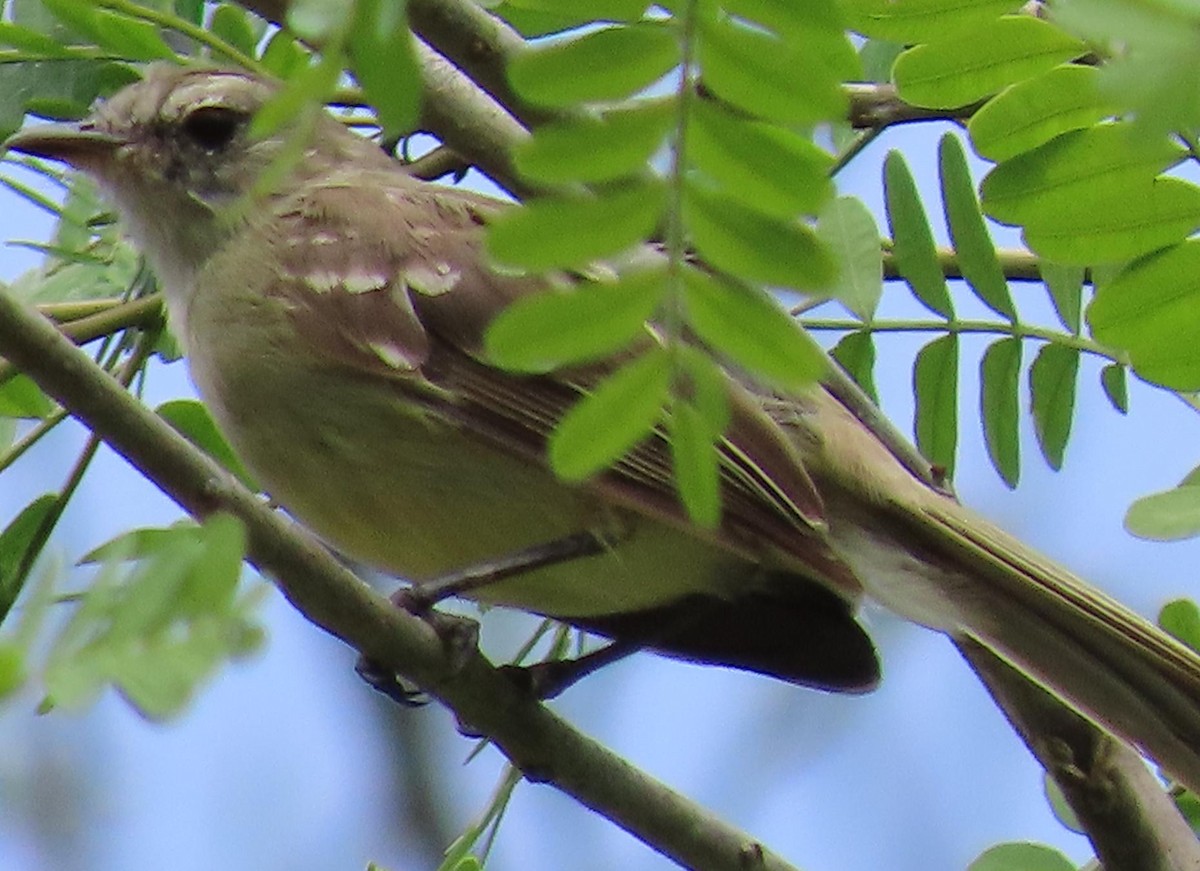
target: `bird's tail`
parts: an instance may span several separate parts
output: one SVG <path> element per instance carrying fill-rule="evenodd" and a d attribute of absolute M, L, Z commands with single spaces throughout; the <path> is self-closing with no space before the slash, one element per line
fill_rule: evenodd
<path fill-rule="evenodd" d="M 1136 614 L 998 528 L 950 500 L 939 497 L 916 508 L 898 507 L 912 535 L 907 547 L 917 547 L 941 569 L 955 601 L 956 625 L 942 627 L 952 635 L 965 635 L 988 647 L 1098 724 L 1137 747 L 1192 790 L 1200 792 L 1200 656 Z"/>

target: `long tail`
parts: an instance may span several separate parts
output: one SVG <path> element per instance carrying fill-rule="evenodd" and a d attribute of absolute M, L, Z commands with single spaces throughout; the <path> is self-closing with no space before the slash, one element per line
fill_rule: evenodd
<path fill-rule="evenodd" d="M 998 653 L 1088 717 L 1150 756 L 1193 791 L 1200 791 L 1200 656 L 1117 602 L 986 521 L 947 499 L 936 499 L 917 509 L 900 509 L 913 536 L 908 546 L 920 541 L 949 573 L 958 625 L 943 627 L 951 633 L 969 636 Z"/>

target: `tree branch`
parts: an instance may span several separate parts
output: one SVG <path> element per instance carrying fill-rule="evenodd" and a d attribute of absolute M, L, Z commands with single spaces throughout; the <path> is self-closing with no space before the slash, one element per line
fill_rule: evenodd
<path fill-rule="evenodd" d="M 305 617 L 376 662 L 394 669 L 454 711 L 462 728 L 489 737 L 530 780 L 550 784 L 612 820 L 655 849 L 689 868 L 786 871 L 790 866 L 752 839 L 643 773 L 563 721 L 500 675 L 477 650 L 465 658 L 450 655 L 428 623 L 396 608 L 347 570 L 324 548 L 281 517 L 126 392 L 46 320 L 0 292 L 0 354 L 34 380 L 189 513 L 198 518 L 225 511 L 239 518 L 247 528 L 250 561 L 270 578 Z"/>
<path fill-rule="evenodd" d="M 1194 871 L 1200 867 L 1200 841 L 1142 760 L 1132 749 L 1105 733 L 987 649 L 966 639 L 955 643 L 1027 745 L 1060 788 L 1091 841 L 1105 871 Z"/>

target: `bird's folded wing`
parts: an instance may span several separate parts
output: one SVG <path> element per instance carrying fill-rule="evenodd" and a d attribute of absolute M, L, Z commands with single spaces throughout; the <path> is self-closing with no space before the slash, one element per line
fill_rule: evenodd
<path fill-rule="evenodd" d="M 298 329 L 337 363 L 388 382 L 399 396 L 509 452 L 546 464 L 545 440 L 565 411 L 615 365 L 610 361 L 565 372 L 531 376 L 504 371 L 486 363 L 482 340 L 489 322 L 513 300 L 549 289 L 542 278 L 501 272 L 491 267 L 483 248 L 483 230 L 489 213 L 504 204 L 452 190 L 413 185 L 391 173 L 380 173 L 378 185 L 342 185 L 334 181 L 311 186 L 275 209 L 271 233 L 282 239 L 279 278 L 269 292 L 291 308 Z M 613 503 L 708 538 L 748 558 L 797 566 L 853 601 L 861 590 L 856 578 L 826 543 L 822 501 L 793 442 L 759 407 L 753 395 L 731 378 L 728 385 L 733 420 L 720 450 L 723 518 L 715 531 L 693 527 L 674 490 L 669 447 L 661 433 L 650 436 L 611 469 L 585 484 Z"/>

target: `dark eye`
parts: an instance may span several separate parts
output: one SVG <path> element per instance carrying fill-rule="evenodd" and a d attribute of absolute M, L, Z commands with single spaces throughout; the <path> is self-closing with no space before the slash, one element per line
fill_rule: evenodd
<path fill-rule="evenodd" d="M 225 107 L 209 106 L 195 109 L 182 120 L 182 131 L 186 137 L 206 151 L 213 152 L 221 150 L 228 146 L 248 117 L 246 113 Z"/>

